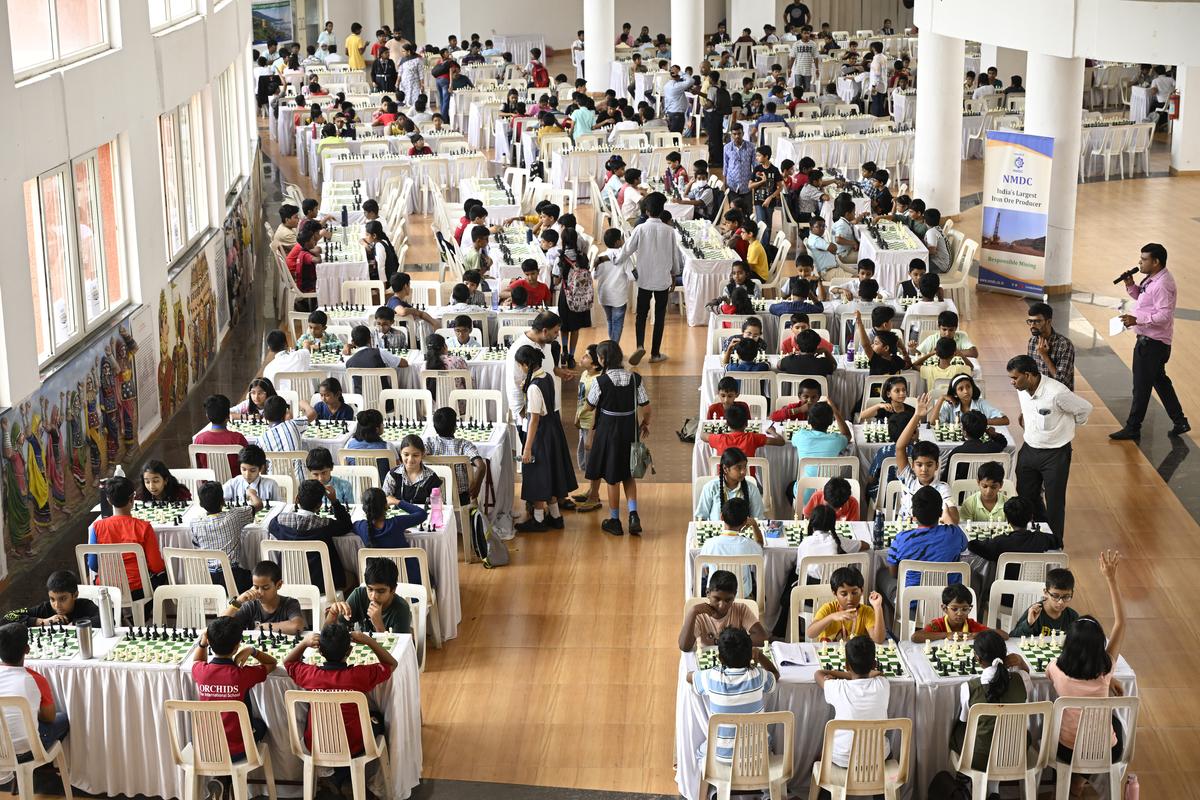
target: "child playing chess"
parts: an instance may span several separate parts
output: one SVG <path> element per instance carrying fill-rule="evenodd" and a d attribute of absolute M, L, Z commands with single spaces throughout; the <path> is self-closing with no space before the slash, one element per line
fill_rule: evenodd
<path fill-rule="evenodd" d="M 308 452 L 305 463 L 309 478 L 320 482 L 325 488 L 330 500 L 335 499 L 346 505 L 353 505 L 355 501 L 352 484 L 348 480 L 333 475 L 333 460 L 331 452 L 326 447 L 316 447 Z"/>
<path fill-rule="evenodd" d="M 978 349 L 965 332 L 959 329 L 959 317 L 957 313 L 946 309 L 937 315 L 938 331 L 930 334 L 921 340 L 919 344 L 915 341 L 910 342 L 910 349 L 914 349 L 920 354 L 925 354 L 933 351 L 938 340 L 942 338 L 952 338 L 955 342 L 955 355 L 965 358 L 978 358 Z M 910 332 L 915 334 L 916 327 Z"/>
<path fill-rule="evenodd" d="M 794 313 L 790 316 L 788 332 L 783 336 L 780 346 L 781 355 L 788 355 L 796 349 L 797 345 L 796 337 L 803 331 L 811 328 L 810 319 L 808 313 Z M 827 339 L 821 338 L 817 348 L 832 356 L 833 350 L 832 344 Z"/>
<path fill-rule="evenodd" d="M 763 556 L 763 536 L 756 519 L 750 515 L 750 505 L 745 497 L 730 497 L 724 503 L 721 509 L 721 520 L 725 525 L 721 533 L 708 539 L 700 548 L 700 554 L 706 556 L 741 556 L 746 555 Z M 747 567 L 743 570 L 742 581 L 749 589 L 748 596 L 757 597 L 758 586 L 762 581 L 762 576 L 755 576 L 753 568 Z M 742 535 L 749 530 L 750 536 Z"/>
<path fill-rule="evenodd" d="M 943 500 L 937 489 L 929 484 L 916 489 L 909 502 L 909 509 L 917 524 L 915 528 L 901 532 L 894 540 L 885 557 L 886 570 L 880 570 L 876 583 L 889 597 L 893 595 L 901 561 L 907 560 L 941 562 L 957 562 L 961 554 L 967 550 L 967 536 L 957 524 L 944 524 Z M 920 572 L 909 570 L 904 577 L 906 585 L 913 586 L 920 583 Z M 959 575 L 950 575 L 947 582 L 959 582 Z M 897 458 L 901 451 L 898 445 Z"/>
<path fill-rule="evenodd" d="M 221 616 L 234 618 L 240 629 L 266 629 L 283 634 L 292 635 L 304 631 L 307 627 L 299 601 L 295 598 L 279 593 L 283 586 L 281 566 L 274 561 L 264 560 L 254 565 L 251 586 L 229 602 Z"/>
<path fill-rule="evenodd" d="M 264 451 L 257 445 L 245 445 L 238 454 L 238 474 L 223 484 L 223 494 L 225 502 L 236 502 L 245 504 L 250 489 L 263 501 L 282 501 L 282 494 L 274 480 L 263 475 L 267 462 Z"/>
<path fill-rule="evenodd" d="M 738 382 L 735 378 L 727 376 L 719 380 L 717 386 L 717 393 L 718 401 L 711 404 L 706 411 L 704 420 L 724 419 L 729 408 L 736 405 L 740 407 L 749 415 L 750 410 L 748 404 L 737 399 L 740 395 Z"/>
<path fill-rule="evenodd" d="M 458 497 L 459 507 L 466 507 L 476 500 L 488 470 L 487 464 L 480 455 L 478 447 L 468 439 L 457 436 L 458 415 L 454 408 L 442 407 L 433 412 L 432 423 L 434 434 L 424 439 L 427 453 L 433 456 L 461 456 L 467 458 L 468 465 L 456 464 L 452 466 Z"/>
<path fill-rule="evenodd" d="M 88 544 L 132 544 L 142 546 L 152 586 L 166 583 L 165 565 L 161 555 L 158 540 L 151 523 L 133 516 L 134 496 L 134 485 L 127 477 L 116 476 L 106 481 L 103 488 L 113 508 L 113 516 L 95 520 L 88 528 Z M 132 600 L 141 600 L 145 595 L 143 585 L 136 557 L 131 553 L 122 556 Z M 98 572 L 98 557 L 90 554 L 86 559 L 89 572 Z"/>
<path fill-rule="evenodd" d="M 251 572 L 240 564 L 241 545 L 243 529 L 254 521 L 256 513 L 263 508 L 263 503 L 252 487 L 246 490 L 247 505 L 225 508 L 223 487 L 216 482 L 206 481 L 200 487 L 198 493 L 199 505 L 207 512 L 205 516 L 191 522 L 191 540 L 194 547 L 203 550 L 215 550 L 223 552 L 228 556 L 232 572 L 231 578 L 239 592 L 247 590 L 251 584 Z M 208 565 L 211 582 L 218 585 L 224 585 L 225 577 L 219 561 L 209 560 Z"/>
<path fill-rule="evenodd" d="M 830 478 L 821 489 L 814 492 L 802 509 L 802 513 L 797 515 L 797 519 L 803 517 L 812 520 L 814 513 L 826 505 L 835 511 L 836 521 L 858 521 L 860 517 L 860 506 L 857 498 L 853 496 L 851 485 L 845 478 L 835 476 Z M 815 555 L 820 553 L 814 551 L 810 553 L 801 553 Z M 864 546 L 857 549 L 868 549 Z"/>
<path fill-rule="evenodd" d="M 296 451 L 303 450 L 303 438 L 301 426 L 291 417 L 291 408 L 289 402 L 282 397 L 269 398 L 264 409 L 264 419 L 269 423 L 269 427 L 258 439 L 260 447 L 265 451 Z M 303 480 L 304 476 L 300 462 L 295 463 L 296 480 Z"/>
<path fill-rule="evenodd" d="M 404 437 L 400 444 L 400 464 L 387 473 L 382 486 L 383 491 L 390 505 L 397 506 L 404 502 L 421 505 L 428 503 L 433 489 L 442 487 L 442 480 L 436 473 L 422 462 L 426 453 L 424 441 L 418 435 L 410 434 Z"/>
<path fill-rule="evenodd" d="M 324 486 L 314 480 L 305 480 L 298 486 L 294 508 L 281 510 L 268 524 L 268 537 L 286 541 L 321 542 L 326 546 L 331 574 L 330 578 L 334 588 L 342 588 L 347 582 L 338 549 L 333 541 L 335 537 L 352 533 L 352 521 L 346 507 L 336 500 L 329 500 Z M 326 586 L 322 559 L 317 551 L 309 551 L 306 557 L 311 584 L 320 587 Z M 327 515 L 320 514 L 324 505 L 328 507 Z"/>
<path fill-rule="evenodd" d="M 308 330 L 298 338 L 296 343 L 297 347 L 307 348 L 311 350 L 323 347 L 330 348 L 340 348 L 341 340 L 334 334 L 327 331 L 328 315 L 323 311 L 318 309 L 311 312 L 307 318 Z"/>
<path fill-rule="evenodd" d="M 931 350 L 913 359 L 912 367 L 919 370 L 925 385 L 931 388 L 939 379 L 952 379 L 958 375 L 971 374 L 972 370 L 970 363 L 957 355 L 957 346 L 954 339 L 949 337 L 943 337 L 938 339 Z"/>
<path fill-rule="evenodd" d="M 845 670 L 817 670 L 814 677 L 817 684 L 822 690 L 826 702 L 834 708 L 834 718 L 850 720 L 881 720 L 889 718 L 890 682 L 877 669 L 876 644 L 879 640 L 863 635 L 857 635 L 847 641 L 845 647 Z M 833 764 L 844 768 L 848 766 L 854 734 L 849 731 L 840 731 L 835 734 L 830 757 Z M 890 755 L 890 744 L 885 736 L 884 758 Z"/>
<path fill-rule="evenodd" d="M 44 748 L 49 748 L 66 737 L 69 730 L 69 723 L 66 713 L 57 711 L 49 683 L 40 673 L 23 665 L 29 650 L 29 632 L 23 624 L 9 623 L 0 627 L 0 695 L 11 697 L 22 697 L 27 700 L 30 711 L 35 715 L 38 728 L 37 733 Z M 31 752 L 30 738 L 34 732 L 26 729 L 23 716 L 5 711 L 7 734 L 12 739 L 13 753 L 20 762 Z"/>
<path fill-rule="evenodd" d="M 729 499 L 742 498 L 748 502 L 750 516 L 755 519 L 762 518 L 765 514 L 761 493 L 756 481 L 747 479 L 748 473 L 747 456 L 738 447 L 729 447 L 722 454 L 718 463 L 718 475 L 704 486 L 694 512 L 694 519 L 720 521 L 722 514 L 722 510 Z"/>
<path fill-rule="evenodd" d="M 723 629 L 717 642 L 719 666 L 687 673 L 687 680 L 699 696 L 707 697 L 710 713 L 742 713 L 751 714 L 765 710 L 764 696 L 774 692 L 779 675 L 777 668 L 756 646 L 749 634 L 736 626 Z M 728 763 L 733 759 L 734 726 L 718 726 L 715 753 L 717 760 Z M 700 745 L 701 756 L 707 749 L 707 742 Z"/>
<path fill-rule="evenodd" d="M 308 421 L 350 421 L 354 419 L 354 409 L 344 400 L 343 387 L 339 380 L 333 376 L 321 381 L 318 386 L 318 392 L 321 400 L 310 406 L 305 398 L 300 398 L 300 405 Z"/>
<path fill-rule="evenodd" d="M 389 679 L 397 665 L 395 658 L 377 641 L 368 634 L 350 630 L 344 623 L 333 622 L 325 625 L 319 633 L 309 634 L 285 656 L 283 663 L 288 673 L 300 689 L 320 691 L 358 691 L 366 694 Z M 362 731 L 356 706 L 344 704 L 341 709 L 346 730 L 346 740 L 351 755 L 361 755 L 364 751 L 364 736 L 382 736 L 385 728 L 383 720 L 377 711 L 371 714 L 371 731 Z M 346 662 L 354 644 L 361 644 L 371 649 L 378 660 L 376 664 L 348 666 Z M 350 776 L 348 767 L 334 768 L 333 783 L 348 790 Z M 309 648 L 317 648 L 325 661 L 324 665 L 313 665 L 303 662 Z M 304 734 L 305 746 L 312 748 L 311 713 Z"/>
<path fill-rule="evenodd" d="M 921 487 L 931 487 L 941 496 L 942 522 L 955 525 L 959 522 L 959 513 L 948 484 L 939 479 L 940 451 L 935 442 L 921 440 L 914 443 L 920 423 L 929 414 L 929 400 L 927 394 L 919 396 L 916 413 L 912 415 L 896 442 L 895 452 L 897 473 L 896 478 L 904 485 L 897 512 L 898 518 L 913 516 L 913 496 Z M 912 443 L 911 459 L 907 448 Z"/>
<path fill-rule="evenodd" d="M 722 352 L 722 365 L 729 365 L 731 358 L 731 353 L 736 349 L 737 345 L 745 341 L 752 342 L 756 348 L 754 352 L 755 358 L 760 353 L 765 354 L 768 350 L 767 345 L 763 337 L 763 329 L 762 322 L 757 316 L 750 316 L 742 322 L 740 333 L 722 340 L 721 344 Z M 727 327 L 731 323 L 725 323 Z"/>
<path fill-rule="evenodd" d="M 708 443 L 713 449 L 715 455 L 720 456 L 728 447 L 737 447 L 749 458 L 754 458 L 759 447 L 785 445 L 787 441 L 772 431 L 766 434 L 759 432 L 750 432 L 746 430 L 749 423 L 748 412 L 739 406 L 734 405 L 726 410 L 725 422 L 729 429 L 729 433 L 710 433 L 701 429 L 698 434 L 701 441 Z"/>
<path fill-rule="evenodd" d="M 8 621 L 20 622 L 28 627 L 41 627 L 55 625 L 72 625 L 81 620 L 89 620 L 95 629 L 101 625 L 99 608 L 92 600 L 79 598 L 78 587 L 78 577 L 70 570 L 59 570 L 50 574 L 46 583 L 48 599 L 40 604 L 9 613 L 5 618 Z"/>
<path fill-rule="evenodd" d="M 999 462 L 987 462 L 980 465 L 977 474 L 978 491 L 965 497 L 960 507 L 960 519 L 964 521 L 985 522 L 1003 522 L 1006 518 L 1006 504 L 1009 498 L 1003 487 L 1005 474 L 1003 465 Z M 1023 526 L 1030 520 L 1025 520 Z"/>
<path fill-rule="evenodd" d="M 140 502 L 189 502 L 193 499 L 190 490 L 176 479 L 171 473 L 166 464 L 158 460 L 149 460 L 144 466 L 142 472 L 142 480 L 135 497 Z"/>
<path fill-rule="evenodd" d="M 230 400 L 225 395 L 215 394 L 206 398 L 204 404 L 205 414 L 211 424 L 193 437 L 193 444 L 220 445 L 237 445 L 244 448 L 248 442 L 242 433 L 228 430 L 227 426 L 229 421 L 231 410 Z M 208 468 L 207 456 L 203 454 L 196 454 L 197 468 Z M 238 469 L 237 456 L 230 454 L 228 458 L 231 473 L 236 473 Z"/>
<path fill-rule="evenodd" d="M 889 377 L 883 384 L 880 391 L 880 402 L 873 405 L 863 410 L 859 416 L 860 423 L 872 419 L 880 423 L 886 423 L 893 415 L 905 415 L 906 421 L 913 413 L 913 409 L 907 404 L 908 392 L 908 382 L 906 378 L 897 375 Z"/>
<path fill-rule="evenodd" d="M 1055 568 L 1046 571 L 1042 600 L 1033 604 L 1019 618 L 1009 633 L 1014 637 L 1040 636 L 1068 631 L 1080 617 L 1079 613 L 1069 606 L 1074 596 L 1075 580 L 1072 572 L 1065 568 Z"/>
<path fill-rule="evenodd" d="M 191 672 L 199 699 L 203 701 L 222 701 L 237 700 L 247 704 L 252 734 L 256 742 L 263 742 L 267 733 L 267 725 L 255 712 L 249 696 L 250 689 L 265 681 L 278 663 L 269 653 L 257 649 L 252 643 L 242 647 L 243 625 L 234 618 L 220 617 L 211 622 L 201 636 L 195 651 Z M 222 713 L 222 722 L 232 759 L 235 763 L 245 759 L 245 749 L 239 715 L 231 713 Z M 210 791 L 219 780 L 214 778 L 209 780 Z M 245 663 L 252 658 L 258 663 L 252 665 Z M 209 660 L 209 648 L 213 656 Z"/>
<path fill-rule="evenodd" d="M 407 601 L 396 593 L 399 581 L 399 567 L 392 558 L 368 558 L 363 573 L 364 585 L 358 586 L 351 592 L 345 601 L 332 603 L 326 611 L 326 624 L 342 621 L 350 625 L 358 624 L 361 629 L 402 634 L 412 633 L 412 611 Z M 406 562 L 407 580 L 420 586 L 422 580 L 416 559 Z"/>
<path fill-rule="evenodd" d="M 362 493 L 362 510 L 365 518 L 354 522 L 354 532 L 362 541 L 364 547 L 383 548 L 407 548 L 411 546 L 406 535 L 407 530 L 418 526 L 426 520 L 427 514 L 422 507 L 400 501 L 397 507 L 406 513 L 388 518 L 387 497 L 380 488 L 370 487 Z M 420 583 L 418 572 L 416 583 Z"/>
<path fill-rule="evenodd" d="M 730 345 L 723 356 L 723 362 L 727 371 L 747 371 L 766 372 L 771 370 L 771 364 L 766 361 L 757 361 L 760 351 L 759 342 L 746 338 L 731 338 Z M 737 360 L 732 359 L 731 355 L 737 355 Z"/>
<path fill-rule="evenodd" d="M 912 641 L 918 643 L 953 638 L 973 638 L 977 635 L 991 629 L 971 618 L 973 603 L 972 595 L 967 586 L 958 583 L 946 586 L 942 591 L 941 602 L 942 616 L 932 619 L 920 630 L 913 632 Z M 1000 631 L 1001 638 L 1008 639 L 1007 635 Z"/>
<path fill-rule="evenodd" d="M 810 410 L 820 401 L 822 394 L 821 386 L 815 379 L 807 378 L 799 382 L 799 399 L 795 402 L 782 405 L 770 414 L 770 419 L 775 422 L 782 422 L 794 420 L 807 420 Z"/>
<path fill-rule="evenodd" d="M 959 715 L 951 734 L 951 751 L 961 753 L 964 742 L 970 707 L 978 703 L 1014 704 L 1027 702 L 1033 690 L 1029 675 L 1029 666 L 1018 653 L 1009 654 L 1002 634 L 985 629 L 976 636 L 972 645 L 976 661 L 982 669 L 982 673 L 961 684 Z M 985 772 L 989 757 L 995 721 L 991 726 L 980 725 L 977 731 L 971 768 Z"/>
<path fill-rule="evenodd" d="M 822 641 L 849 641 L 856 637 L 866 635 L 876 643 L 882 643 L 886 636 L 882 607 L 884 598 L 877 592 L 871 592 L 868 597 L 869 605 L 862 604 L 865 581 L 862 574 L 857 567 L 841 567 L 834 571 L 830 578 L 830 586 L 836 598 L 817 609 L 806 629 L 808 639 L 816 638 Z"/>
<path fill-rule="evenodd" d="M 975 455 L 980 454 L 1001 454 L 1008 445 L 1007 439 L 988 425 L 987 419 L 980 411 L 971 410 L 961 416 L 961 425 L 964 441 L 944 456 L 945 464 L 942 470 L 942 478 L 948 482 L 966 477 L 965 472 L 969 466 L 959 463 L 954 475 L 949 475 L 949 464 L 957 454 Z"/>
<path fill-rule="evenodd" d="M 480 331 L 474 327 L 472 318 L 464 314 L 458 314 L 453 321 L 453 333 L 452 346 L 459 347 L 478 347 L 482 345 L 482 340 Z"/>
<path fill-rule="evenodd" d="M 248 388 L 246 399 L 232 409 L 232 414 L 239 419 L 248 417 L 261 416 L 265 408 L 266 401 L 277 394 L 275 387 L 269 379 L 260 377 L 251 381 Z"/>
<path fill-rule="evenodd" d="M 1059 549 L 1057 540 L 1049 530 L 1029 530 L 1034 513 L 1033 505 L 1026 498 L 1012 497 L 1003 502 L 1003 520 L 1012 528 L 1011 532 L 986 539 L 973 540 L 967 545 L 972 555 L 966 560 L 979 559 L 995 563 L 1004 553 L 1045 553 Z M 980 467 L 980 484 L 983 480 L 983 468 L 996 463 L 991 462 Z M 1009 565 L 1009 572 L 1019 572 L 1019 565 Z M 996 576 L 1000 578 L 1017 578 L 1014 574 Z M 968 504 L 964 501 L 964 510 Z"/>
<path fill-rule="evenodd" d="M 726 570 L 716 570 L 709 575 L 705 602 L 691 605 L 685 614 L 678 638 L 679 649 L 683 652 L 691 652 L 697 644 L 706 647 L 716 645 L 722 632 L 731 628 L 737 628 L 747 632 L 754 646 L 759 648 L 766 641 L 767 633 L 758 619 L 753 602 L 737 603 L 738 579 L 735 574 Z"/>
<path fill-rule="evenodd" d="M 868 337 L 862 318 L 861 310 L 855 310 L 854 317 L 858 340 L 864 353 L 869 353 L 869 375 L 892 375 L 909 368 L 910 363 L 900 344 L 900 337 L 893 331 L 875 327 L 872 337 Z"/>

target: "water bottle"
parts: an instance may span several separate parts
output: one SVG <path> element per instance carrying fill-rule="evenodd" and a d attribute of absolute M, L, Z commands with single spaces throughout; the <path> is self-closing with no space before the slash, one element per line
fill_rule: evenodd
<path fill-rule="evenodd" d="M 499 307 L 499 293 L 498 289 L 493 289 L 491 292 L 492 311 L 498 311 Z"/>
<path fill-rule="evenodd" d="M 1124 794 L 1124 800 L 1139 800 L 1140 796 L 1140 789 L 1138 779 L 1135 774 L 1130 773 L 1127 778 Z"/>
<path fill-rule="evenodd" d="M 846 355 L 847 363 L 851 365 L 854 361 L 855 351 L 855 346 L 851 343 L 846 344 Z"/>
<path fill-rule="evenodd" d="M 884 550 L 884 514 L 882 510 L 878 510 L 876 513 L 873 532 L 873 545 L 876 550 Z"/>
<path fill-rule="evenodd" d="M 443 509 L 440 488 L 434 488 L 431 493 L 431 503 L 430 522 L 436 528 L 441 528 L 443 525 Z"/>
<path fill-rule="evenodd" d="M 100 599 L 99 604 L 102 635 L 106 639 L 115 637 L 114 616 L 114 610 L 108 590 L 105 590 L 100 593 Z"/>
<path fill-rule="evenodd" d="M 89 659 L 93 658 L 92 640 L 92 628 L 90 620 L 85 619 L 77 621 L 76 626 L 80 656 L 84 659 Z"/>

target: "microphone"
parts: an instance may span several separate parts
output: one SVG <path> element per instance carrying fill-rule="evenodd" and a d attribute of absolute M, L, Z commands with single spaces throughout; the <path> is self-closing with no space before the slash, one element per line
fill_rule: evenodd
<path fill-rule="evenodd" d="M 1123 282 L 1128 278 L 1132 277 L 1139 271 L 1139 267 L 1135 266 L 1123 273 L 1113 280 L 1113 286 Z"/>

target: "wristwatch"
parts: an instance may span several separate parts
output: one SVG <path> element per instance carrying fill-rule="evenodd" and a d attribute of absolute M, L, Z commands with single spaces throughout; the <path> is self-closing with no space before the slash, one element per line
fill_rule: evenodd
<path fill-rule="evenodd" d="M 236 609 L 240 609 L 242 603 L 235 598 L 229 601 L 229 606 L 230 606 Z"/>

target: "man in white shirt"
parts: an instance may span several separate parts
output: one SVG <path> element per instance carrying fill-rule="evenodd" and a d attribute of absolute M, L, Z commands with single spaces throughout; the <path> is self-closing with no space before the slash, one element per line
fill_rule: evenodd
<path fill-rule="evenodd" d="M 996 91 L 986 73 L 981 73 L 978 78 L 978 84 L 972 94 L 972 99 L 979 99 L 983 97 L 994 95 Z"/>
<path fill-rule="evenodd" d="M 331 47 L 336 45 L 337 41 L 333 33 L 333 29 L 334 25 L 332 21 L 326 21 L 324 28 L 318 36 L 317 44 Z"/>
<path fill-rule="evenodd" d="M 276 379 L 277 373 L 285 372 L 307 371 L 311 365 L 311 352 L 306 348 L 301 348 L 293 351 L 289 350 L 286 335 L 280 330 L 273 330 L 268 333 L 266 339 L 267 347 L 273 358 L 263 367 L 262 376 L 270 380 L 277 390 L 292 390 L 291 380 L 285 379 L 281 381 Z"/>
<path fill-rule="evenodd" d="M 575 67 L 577 78 L 584 78 L 584 72 L 585 30 L 578 30 L 576 40 L 571 44 L 572 60 Z"/>
<path fill-rule="evenodd" d="M 1085 424 L 1093 407 L 1089 402 L 1075 394 L 1058 381 L 1040 374 L 1037 363 L 1027 355 L 1019 355 L 1008 361 L 1007 368 L 1013 387 L 1017 390 L 1021 408 L 1020 422 L 1024 430 L 1024 442 L 1017 456 L 1016 479 L 1018 495 L 1033 503 L 1037 519 L 1047 521 L 1060 546 L 1063 542 L 1066 494 L 1072 454 L 1072 443 L 1077 425 Z"/>
<path fill-rule="evenodd" d="M 661 221 L 660 217 L 665 208 L 665 195 L 654 191 L 645 199 L 643 206 L 648 218 L 646 222 L 636 227 L 615 263 L 619 265 L 626 264 L 632 257 L 637 256 L 636 278 L 638 287 L 635 326 L 637 348 L 628 361 L 635 367 L 645 355 L 645 330 L 651 299 L 655 302 L 655 314 L 651 350 L 651 363 L 657 363 L 668 359 L 660 350 L 665 325 L 667 300 L 675 284 L 675 276 L 682 273 L 683 257 L 678 245 L 674 229 Z"/>
<path fill-rule="evenodd" d="M 792 69 L 792 85 L 801 87 L 803 92 L 809 91 L 813 86 L 817 73 L 818 48 L 816 43 L 811 40 L 811 28 L 804 26 L 800 32 L 800 39 L 791 47 L 791 54 L 793 58 Z"/>
<path fill-rule="evenodd" d="M 1152 97 L 1149 108 L 1149 113 L 1152 114 L 1167 103 L 1170 95 L 1174 93 L 1176 84 L 1175 80 L 1166 74 L 1166 68 L 1162 65 L 1156 65 L 1154 69 L 1155 76 L 1150 83 Z"/>
<path fill-rule="evenodd" d="M 871 107 L 870 112 L 875 116 L 880 117 L 887 116 L 887 59 L 884 55 L 882 42 L 871 42 L 870 48 L 874 54 L 870 62 L 868 92 L 870 99 Z"/>

